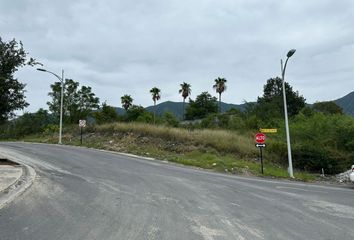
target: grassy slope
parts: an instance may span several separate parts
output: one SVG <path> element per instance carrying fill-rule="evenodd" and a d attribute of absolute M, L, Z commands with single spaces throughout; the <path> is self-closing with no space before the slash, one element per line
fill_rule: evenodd
<path fill-rule="evenodd" d="M 196 130 L 190 131 L 185 129 L 134 123 L 115 123 L 92 127 L 85 129 L 83 145 L 90 147 L 115 151 L 131 153 L 142 156 L 147 156 L 178 163 L 217 171 L 228 172 L 245 175 L 255 175 L 260 176 L 260 165 L 257 160 L 258 152 L 254 145 L 253 134 L 245 135 L 240 135 L 235 132 L 222 130 Z M 264 175 L 267 176 L 287 178 L 287 173 L 284 167 L 278 165 L 267 160 L 267 154 L 265 150 L 265 164 Z M 63 137 L 63 143 L 73 145 L 80 145 L 80 138 L 78 128 L 65 129 Z M 45 135 L 25 137 L 25 141 L 33 141 L 51 143 L 57 143 L 57 137 L 55 133 L 53 136 Z M 307 181 L 315 179 L 313 175 L 302 172 L 297 172 L 294 176 L 298 179 Z"/>

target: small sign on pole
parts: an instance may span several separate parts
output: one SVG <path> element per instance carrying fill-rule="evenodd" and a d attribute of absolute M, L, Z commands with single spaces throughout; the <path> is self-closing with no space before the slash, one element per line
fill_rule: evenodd
<path fill-rule="evenodd" d="M 256 143 L 261 143 L 259 144 L 265 143 L 266 137 L 266 135 L 262 133 L 258 133 L 255 135 L 255 139 Z"/>
<path fill-rule="evenodd" d="M 82 138 L 83 132 L 83 128 L 86 127 L 86 120 L 79 120 L 80 134 L 80 143 L 82 146 Z"/>
<path fill-rule="evenodd" d="M 263 158 L 262 149 L 266 147 L 265 141 L 266 139 L 266 135 L 262 133 L 258 133 L 255 135 L 255 139 L 256 143 L 255 146 L 260 149 L 260 153 L 261 167 L 261 171 L 262 175 L 264 173 L 263 166 Z"/>
<path fill-rule="evenodd" d="M 86 127 L 86 120 L 79 120 L 79 127 Z"/>

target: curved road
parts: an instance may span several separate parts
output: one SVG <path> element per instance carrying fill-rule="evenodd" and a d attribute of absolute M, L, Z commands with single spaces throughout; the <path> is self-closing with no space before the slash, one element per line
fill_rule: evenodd
<path fill-rule="evenodd" d="M 69 240 L 95 239 L 100 240 L 110 239 L 114 240 L 147 239 L 179 240 L 264 239 L 341 239 L 354 239 L 354 188 L 320 186 L 282 181 L 273 181 L 225 175 L 176 166 L 161 162 L 83 148 L 56 145 L 13 143 L 0 143 L 0 153 L 19 158 L 36 169 L 37 175 L 35 182 L 23 195 L 0 210 L 0 240 L 7 240 L 52 240 L 56 239 Z"/>

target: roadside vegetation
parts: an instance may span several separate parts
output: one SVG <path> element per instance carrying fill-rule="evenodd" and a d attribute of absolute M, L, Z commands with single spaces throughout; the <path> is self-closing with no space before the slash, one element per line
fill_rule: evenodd
<path fill-rule="evenodd" d="M 141 156 L 149 157 L 195 167 L 234 174 L 253 176 L 261 176 L 260 169 L 260 163 L 258 159 L 258 152 L 254 145 L 253 135 L 251 132 L 247 134 L 238 134 L 237 132 L 217 129 L 195 129 L 177 128 L 161 125 L 157 125 L 142 123 L 111 123 L 107 124 L 90 126 L 84 130 L 84 137 L 82 146 L 94 148 L 135 154 Z M 270 154 L 265 154 L 264 176 L 287 178 L 288 175 L 286 170 L 280 162 L 271 160 Z M 74 126 L 66 127 L 63 136 L 63 143 L 70 145 L 80 146 L 80 132 L 76 125 Z M 22 140 L 31 142 L 54 143 L 58 141 L 56 130 L 50 134 L 46 133 L 25 136 Z M 308 181 L 315 179 L 315 175 L 299 171 L 295 175 L 297 179 Z"/>
<path fill-rule="evenodd" d="M 217 171 L 247 175 L 260 175 L 260 163 L 258 157 L 258 150 L 254 145 L 254 135 L 261 128 L 277 128 L 277 133 L 267 134 L 267 146 L 264 151 L 264 176 L 287 178 L 287 151 L 285 137 L 283 116 L 282 83 L 278 77 L 268 79 L 264 87 L 263 95 L 259 97 L 256 102 L 246 104 L 245 109 L 232 109 L 225 112 L 221 111 L 221 96 L 226 93 L 226 78 L 217 77 L 212 86 L 219 98 L 207 92 L 200 93 L 194 100 L 189 98 L 189 105 L 185 105 L 186 98 L 190 96 L 192 85 L 184 81 L 180 86 L 179 92 L 183 101 L 182 119 L 177 119 L 172 112 L 166 112 L 159 116 L 156 111 L 156 102 L 162 99 L 161 91 L 157 86 L 145 91 L 152 96 L 153 111 L 149 112 L 143 107 L 135 104 L 132 96 L 126 94 L 116 101 L 125 109 L 124 114 L 118 114 L 116 109 L 105 102 L 101 104 L 89 86 L 82 86 L 74 79 L 65 79 L 64 87 L 63 119 L 64 123 L 63 136 L 63 144 L 80 145 L 80 130 L 77 123 L 82 118 L 88 122 L 83 134 L 83 146 L 135 154 Z M 354 118 L 343 114 L 342 109 L 333 102 L 318 102 L 311 106 L 307 105 L 305 99 L 287 83 L 285 84 L 289 112 L 293 159 L 296 179 L 308 181 L 314 180 L 320 173 L 335 174 L 344 171 L 351 165 L 354 158 Z M 52 98 L 48 103 L 49 110 L 40 109 L 34 113 L 26 113 L 14 119 L 14 112 L 27 106 L 24 94 L 24 87 L 13 78 L 13 74 L 20 66 L 38 64 L 32 58 L 28 63 L 22 45 L 18 46 L 15 40 L 8 43 L 2 42 L 0 37 L 3 59 L 9 58 L 6 66 L 1 62 L 0 79 L 2 86 L 9 88 L 4 92 L 0 115 L 0 140 L 19 140 L 52 143 L 58 143 L 60 98 L 61 84 L 57 82 L 51 85 L 51 91 L 47 94 Z M 12 52 L 15 56 L 8 56 L 5 52 Z M 6 96 L 9 91 L 17 94 Z"/>

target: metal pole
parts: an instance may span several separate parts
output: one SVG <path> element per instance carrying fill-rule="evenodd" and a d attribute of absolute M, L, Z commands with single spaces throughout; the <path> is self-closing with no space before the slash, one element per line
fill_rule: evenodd
<path fill-rule="evenodd" d="M 80 127 L 80 137 L 81 135 L 80 140 L 80 145 L 82 145 L 82 137 L 83 131 L 83 127 Z"/>
<path fill-rule="evenodd" d="M 59 132 L 59 137 L 58 144 L 62 144 L 62 127 L 63 109 L 63 100 L 64 82 L 64 71 L 62 68 L 62 75 L 61 77 L 54 73 L 45 69 L 41 68 L 37 68 L 38 71 L 47 72 L 53 75 L 58 78 L 61 84 L 61 90 L 60 111 L 60 115 Z"/>
<path fill-rule="evenodd" d="M 263 168 L 263 160 L 262 151 L 262 147 L 260 147 L 260 151 L 261 165 L 261 173 L 263 174 L 264 173 Z"/>
<path fill-rule="evenodd" d="M 60 113 L 60 124 L 59 129 L 60 127 L 59 134 L 59 140 L 58 144 L 62 144 L 62 128 L 63 112 L 63 100 L 64 84 L 64 70 L 62 70 L 61 87 L 61 96 Z"/>
<path fill-rule="evenodd" d="M 284 107 L 285 122 L 286 134 L 287 143 L 288 159 L 289 168 L 288 169 L 289 176 L 294 179 L 292 162 L 291 147 L 290 136 L 288 119 L 287 104 L 286 97 L 285 84 L 285 80 L 284 78 L 286 66 L 289 58 L 289 56 L 286 60 L 284 67 L 283 66 L 283 62 L 281 58 L 281 62 L 282 80 L 283 95 Z"/>

